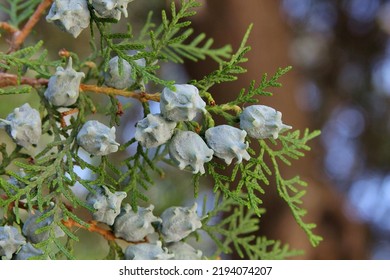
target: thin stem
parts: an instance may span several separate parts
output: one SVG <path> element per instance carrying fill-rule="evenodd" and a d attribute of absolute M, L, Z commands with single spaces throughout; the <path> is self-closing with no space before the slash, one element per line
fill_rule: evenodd
<path fill-rule="evenodd" d="M 19 84 L 18 81 L 18 76 L 14 75 L 15 74 L 0 73 L 0 88 L 6 87 L 9 86 L 15 86 Z M 27 77 L 22 77 L 20 80 L 20 84 L 29 85 L 35 87 L 40 86 L 44 86 L 48 84 L 48 80 L 46 79 L 38 79 Z"/>
<path fill-rule="evenodd" d="M 18 50 L 39 20 L 47 8 L 51 5 L 54 0 L 43 0 L 39 5 L 32 16 L 30 18 L 24 26 L 20 31 L 15 32 L 13 38 L 11 42 L 10 48 L 7 53 L 15 52 L 14 51 Z"/>
<path fill-rule="evenodd" d="M 98 222 L 93 220 L 89 222 L 87 227 L 82 225 L 71 219 L 69 219 L 61 222 L 68 228 L 76 227 L 81 228 L 90 232 L 94 232 L 99 234 L 105 238 L 106 240 L 113 241 L 114 241 L 121 238 L 117 238 L 113 232 L 111 230 L 102 228 L 97 225 Z M 131 244 L 136 244 L 145 243 L 149 242 L 146 236 L 143 240 L 135 242 L 132 242 L 126 241 Z"/>
<path fill-rule="evenodd" d="M 19 30 L 13 26 L 6 22 L 0 22 L 0 29 L 1 29 L 11 34 L 13 34 L 17 32 L 19 32 Z"/>
<path fill-rule="evenodd" d="M 131 91 L 116 89 L 108 87 L 100 87 L 93 85 L 80 84 L 80 89 L 83 91 L 88 91 L 101 94 L 119 96 L 134 98 L 140 101 L 140 102 L 153 101 L 159 102 L 160 100 L 160 93 L 149 94 L 149 93 L 144 92 L 138 93 Z"/>
<path fill-rule="evenodd" d="M 151 94 L 151 93 L 142 92 L 138 93 L 138 92 L 116 89 L 108 87 L 99 87 L 94 85 L 80 84 L 80 91 L 86 91 L 113 96 L 122 96 L 139 100 L 141 102 L 153 101 L 160 102 L 160 93 L 155 93 Z M 16 75 L 4 73 L 0 73 L 0 88 L 10 86 L 18 86 L 18 78 Z M 48 84 L 48 80 L 43 78 L 37 79 L 26 77 L 22 77 L 20 80 L 20 84 L 29 85 L 35 87 L 41 86 L 45 86 Z"/>
<path fill-rule="evenodd" d="M 81 228 L 87 230 L 91 232 L 95 232 L 103 236 L 106 240 L 110 240 L 112 241 L 116 239 L 116 238 L 112 231 L 105 229 L 101 228 L 98 226 L 96 221 L 92 221 L 88 223 L 89 225 L 90 226 L 86 227 L 82 225 L 71 219 L 70 219 L 61 222 L 68 228 L 76 227 Z"/>
<path fill-rule="evenodd" d="M 88 225 L 89 226 L 84 226 L 70 218 L 66 219 L 68 220 L 63 220 L 62 222 L 67 228 L 71 229 L 72 227 L 76 227 L 81 228 L 90 232 L 94 232 L 99 234 L 105 238 L 106 240 L 113 241 L 121 238 L 116 237 L 114 233 L 109 229 L 105 229 L 99 226 L 97 221 L 93 220 L 87 223 Z M 19 201 L 18 202 L 18 206 L 19 208 L 27 210 L 28 208 L 27 204 L 23 202 Z M 136 244 L 149 242 L 149 240 L 145 237 L 144 239 L 140 241 L 132 242 L 126 241 L 131 244 Z M 9 197 L 6 195 L 0 195 L 1 200 L 5 200 Z M 9 206 L 11 210 L 16 202 L 12 202 Z M 72 207 L 65 205 L 66 208 L 73 210 Z"/>

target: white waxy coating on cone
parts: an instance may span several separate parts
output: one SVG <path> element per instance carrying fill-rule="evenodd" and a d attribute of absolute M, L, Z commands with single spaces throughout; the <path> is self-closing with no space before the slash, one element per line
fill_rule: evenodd
<path fill-rule="evenodd" d="M 105 186 L 99 186 L 95 188 L 96 192 L 94 193 L 91 192 L 87 195 L 86 202 L 96 210 L 93 214 L 94 220 L 105 223 L 109 225 L 113 225 L 116 217 L 120 214 L 121 210 L 121 204 L 123 199 L 127 196 L 126 192 L 117 192 L 113 193 Z"/>
<path fill-rule="evenodd" d="M 97 121 L 87 121 L 80 130 L 77 136 L 77 140 L 78 144 L 82 147 L 89 153 L 93 155 L 102 156 L 107 155 L 111 153 L 117 152 L 120 144 L 115 141 L 116 136 L 115 135 L 116 130 L 115 127 L 110 128 L 101 123 Z"/>
<path fill-rule="evenodd" d="M 34 247 L 31 243 L 27 242 L 29 243 L 24 244 L 19 251 L 15 256 L 13 259 L 16 260 L 27 260 L 32 257 L 38 256 L 43 254 L 43 251 L 39 249 Z"/>
<path fill-rule="evenodd" d="M 173 258 L 173 254 L 168 254 L 168 249 L 164 247 L 163 249 L 162 244 L 162 242 L 157 240 L 155 244 L 147 243 L 142 243 L 128 246 L 125 251 L 125 259 L 128 260 L 164 260 L 171 259 Z"/>
<path fill-rule="evenodd" d="M 177 123 L 165 119 L 159 114 L 148 114 L 146 117 L 137 123 L 135 134 L 135 139 L 140 142 L 143 147 L 150 148 L 157 147 L 161 145 L 166 143 L 172 136 Z"/>
<path fill-rule="evenodd" d="M 291 126 L 286 125 L 282 123 L 282 112 L 277 111 L 273 108 L 263 105 L 252 105 L 244 109 L 240 116 L 240 128 L 246 131 L 250 137 L 257 139 L 264 139 L 272 137 L 272 138 L 277 139 L 280 133 L 292 128 Z"/>
<path fill-rule="evenodd" d="M 177 242 L 183 239 L 196 230 L 202 227 L 201 218 L 197 215 L 196 211 L 197 207 L 197 203 L 194 203 L 194 205 L 190 207 L 171 207 L 165 210 L 160 216 L 162 220 L 161 232 L 165 241 L 168 242 Z"/>
<path fill-rule="evenodd" d="M 60 29 L 69 33 L 76 39 L 82 31 L 89 26 L 90 20 L 90 14 L 86 0 L 55 0 L 51 7 L 46 19 L 48 22 L 52 22 L 60 28 Z"/>
<path fill-rule="evenodd" d="M 79 96 L 79 91 L 81 79 L 85 77 L 85 73 L 75 71 L 72 67 L 72 58 L 70 57 L 66 68 L 58 67 L 56 73 L 51 77 L 50 77 L 47 89 L 44 94 L 46 99 L 55 106 L 69 106 L 75 104 Z"/>
<path fill-rule="evenodd" d="M 11 259 L 12 255 L 23 245 L 26 243 L 25 237 L 24 237 L 19 233 L 18 229 L 12 226 L 1 226 L 0 229 L 0 257 L 4 255 L 7 259 Z"/>
<path fill-rule="evenodd" d="M 132 72 L 133 72 L 132 67 L 128 61 L 122 59 L 117 56 L 114 57 L 109 60 L 108 70 L 104 74 L 105 81 L 104 82 L 107 86 L 112 87 L 118 89 L 125 89 L 131 87 L 135 82 L 134 77 L 133 79 Z M 146 63 L 144 58 L 134 61 L 140 66 L 144 67 Z M 119 63 L 123 64 L 121 65 L 122 72 L 119 71 L 120 67 Z"/>
<path fill-rule="evenodd" d="M 36 210 L 34 214 L 30 214 L 29 216 L 24 223 L 22 231 L 24 236 L 26 236 L 27 240 L 35 244 L 44 241 L 48 239 L 50 234 L 49 230 L 43 231 L 39 233 L 36 233 L 37 230 L 41 228 L 46 227 L 50 225 L 54 222 L 54 220 L 53 216 L 50 216 L 39 222 L 37 222 L 45 212 L 41 213 L 42 212 Z M 61 237 L 65 235 L 65 234 L 59 226 L 55 226 L 55 236 L 57 237 Z"/>
<path fill-rule="evenodd" d="M 153 204 L 146 208 L 138 207 L 137 212 L 133 211 L 131 206 L 127 203 L 123 209 L 122 209 L 120 214 L 116 217 L 114 225 L 114 232 L 116 237 L 122 238 L 130 242 L 135 242 L 144 240 L 146 236 L 155 232 L 154 228 L 151 223 L 161 222 L 161 219 L 154 216 L 152 212 L 154 208 Z"/>
<path fill-rule="evenodd" d="M 196 116 L 198 112 L 206 112 L 206 103 L 202 99 L 199 94 L 199 90 L 195 86 L 187 84 L 174 84 L 175 90 L 172 90 L 167 87 L 163 89 L 161 95 L 160 106 L 161 114 L 166 118 L 170 120 L 178 122 L 181 121 L 189 121 L 193 120 Z"/>
<path fill-rule="evenodd" d="M 132 0 L 92 0 L 92 5 L 95 10 L 100 17 L 105 18 L 113 18 L 119 21 L 121 17 L 122 12 L 127 19 L 128 16 L 127 7 L 128 3 L 134 1 Z"/>
<path fill-rule="evenodd" d="M 248 160 L 250 159 L 250 155 L 246 150 L 249 145 L 245 140 L 247 133 L 243 130 L 227 125 L 222 125 L 213 127 L 206 130 L 205 135 L 206 141 L 210 148 L 214 149 L 214 155 L 217 157 L 225 160 L 226 164 L 230 165 L 234 158 L 237 158 L 237 164 L 241 163 L 243 159 Z"/>
<path fill-rule="evenodd" d="M 41 121 L 39 112 L 31 107 L 28 103 L 26 103 L 20 107 L 14 109 L 13 113 L 9 114 L 5 120 L 0 120 L 8 133 L 15 143 L 23 147 L 28 148 L 32 145 L 37 145 L 39 141 L 42 131 Z"/>
<path fill-rule="evenodd" d="M 169 152 L 171 159 L 175 161 L 178 165 L 179 169 L 183 170 L 185 167 L 190 166 L 194 174 L 199 173 L 204 174 L 205 172 L 204 163 L 211 161 L 214 153 L 212 149 L 210 149 L 201 137 L 197 134 L 193 132 L 189 131 L 178 131 L 172 138 L 169 144 Z"/>
<path fill-rule="evenodd" d="M 186 243 L 181 241 L 178 242 L 171 243 L 167 246 L 169 253 L 173 253 L 175 261 L 176 260 L 201 260 L 203 255 L 202 251 L 194 249 L 193 247 Z"/>

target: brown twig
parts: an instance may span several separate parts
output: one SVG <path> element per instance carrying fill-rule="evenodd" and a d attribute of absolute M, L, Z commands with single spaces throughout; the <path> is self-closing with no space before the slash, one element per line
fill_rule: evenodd
<path fill-rule="evenodd" d="M 15 74 L 0 73 L 0 88 L 10 86 L 14 86 L 18 85 L 18 78 Z M 26 77 L 22 77 L 19 84 L 30 85 L 34 87 L 40 86 L 44 86 L 48 84 L 48 80 L 46 79 L 38 79 Z"/>
<path fill-rule="evenodd" d="M 96 93 L 110 95 L 127 97 L 134 98 L 140 101 L 140 102 L 153 101 L 159 102 L 160 100 L 160 94 L 158 93 L 151 94 L 143 92 L 139 93 L 138 93 L 131 91 L 116 89 L 108 87 L 100 87 L 93 85 L 80 84 L 80 89 L 83 91 L 88 91 Z"/>
<path fill-rule="evenodd" d="M 81 228 L 90 232 L 94 232 L 99 234 L 105 238 L 106 240 L 113 241 L 121 238 L 117 238 L 111 230 L 105 229 L 98 226 L 98 222 L 94 220 L 93 220 L 89 222 L 87 227 L 82 225 L 71 219 L 69 219 L 61 222 L 68 228 L 76 227 Z M 146 236 L 143 240 L 135 242 L 131 242 L 127 241 L 129 243 L 133 244 L 137 244 L 149 242 Z"/>
<path fill-rule="evenodd" d="M 88 222 L 88 226 L 84 226 L 73 220 L 73 219 L 70 218 L 65 221 L 64 219 L 62 222 L 67 228 L 71 229 L 72 227 L 76 227 L 81 228 L 90 232 L 94 232 L 99 234 L 105 238 L 106 240 L 113 241 L 117 239 L 121 239 L 122 238 L 117 238 L 114 233 L 110 230 L 99 227 L 98 222 L 94 220 Z M 26 209 L 28 208 L 26 203 L 19 201 L 18 202 L 18 207 L 22 209 Z M 131 242 L 127 241 L 129 243 L 134 244 L 145 243 L 150 241 L 145 237 L 143 240 L 135 242 Z M 15 205 L 15 202 L 11 202 L 8 207 L 10 212 L 12 209 Z M 0 195 L 0 199 L 4 200 L 8 199 L 8 195 Z M 66 208 L 73 211 L 73 207 L 66 205 Z"/>
<path fill-rule="evenodd" d="M 61 122 L 61 127 L 64 128 L 67 126 L 65 119 L 66 116 L 77 113 L 78 111 L 79 113 L 79 109 L 78 108 L 74 108 L 67 111 L 63 112 L 61 112 L 60 124 Z"/>
<path fill-rule="evenodd" d="M 0 29 L 1 29 L 11 34 L 13 34 L 19 31 L 18 29 L 6 22 L 0 22 Z"/>
<path fill-rule="evenodd" d="M 154 93 L 152 94 L 143 92 L 139 93 L 133 91 L 121 90 L 108 87 L 99 87 L 94 85 L 80 84 L 80 91 L 87 91 L 102 94 L 114 96 L 122 96 L 130 98 L 134 98 L 142 102 L 153 101 L 160 102 L 160 93 Z M 0 73 L 0 88 L 10 86 L 14 86 L 18 85 L 18 78 L 15 74 Z M 37 79 L 26 77 L 22 77 L 19 84 L 29 85 L 35 87 L 41 86 L 45 86 L 48 84 L 48 80 L 43 78 Z"/>
<path fill-rule="evenodd" d="M 51 5 L 54 0 L 43 0 L 39 5 L 33 14 L 21 30 L 19 31 L 14 32 L 13 38 L 11 42 L 10 48 L 7 53 L 15 52 L 14 51 L 18 50 L 25 40 L 28 35 L 30 34 L 33 28 L 37 23 L 47 8 Z"/>
<path fill-rule="evenodd" d="M 101 235 L 107 240 L 114 241 L 116 238 L 113 232 L 109 230 L 101 228 L 98 226 L 96 221 L 92 221 L 88 223 L 90 225 L 87 227 L 82 225 L 71 219 L 70 219 L 61 222 L 68 228 L 76 227 L 81 228 L 87 230 L 91 232 L 95 232 Z"/>
<path fill-rule="evenodd" d="M 117 108 L 117 110 L 116 115 L 118 116 L 122 116 L 124 113 L 123 107 L 121 102 L 118 101 Z"/>

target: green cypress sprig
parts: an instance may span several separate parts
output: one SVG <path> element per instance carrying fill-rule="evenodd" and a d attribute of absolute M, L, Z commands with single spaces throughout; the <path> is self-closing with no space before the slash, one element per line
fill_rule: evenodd
<path fill-rule="evenodd" d="M 290 250 L 288 245 L 281 245 L 280 241 L 269 240 L 264 237 L 256 237 L 256 234 L 259 229 L 259 220 L 255 212 L 247 209 L 234 199 L 222 196 L 220 192 L 216 192 L 214 200 L 214 207 L 212 211 L 207 212 L 205 207 L 207 200 L 205 199 L 203 211 L 202 215 L 207 217 L 202 222 L 202 228 L 217 244 L 218 248 L 213 257 L 217 257 L 222 253 L 228 254 L 234 252 L 238 254 L 241 258 L 246 258 L 254 260 L 271 259 L 281 259 L 301 255 L 303 251 L 294 250 Z M 259 209 L 260 213 L 264 213 L 265 209 Z"/>
<path fill-rule="evenodd" d="M 283 68 L 279 68 L 276 72 L 272 77 L 268 79 L 268 75 L 265 73 L 262 78 L 259 85 L 256 87 L 256 81 L 252 81 L 248 89 L 249 90 L 242 89 L 239 95 L 236 100 L 227 103 L 232 106 L 235 105 L 240 105 L 246 103 L 258 103 L 258 96 L 272 96 L 272 92 L 269 91 L 268 88 L 277 88 L 283 86 L 278 80 L 284 75 L 291 70 L 291 66 Z"/>
<path fill-rule="evenodd" d="M 21 24 L 23 22 L 31 16 L 34 12 L 36 8 L 40 3 L 42 1 L 38 0 L 15 0 L 11 1 L 8 1 L 7 4 L 0 3 L 0 10 L 6 14 L 9 18 L 9 23 L 15 27 L 19 27 Z"/>
<path fill-rule="evenodd" d="M 303 155 L 300 151 L 311 149 L 307 146 L 307 142 L 320 134 L 320 131 L 315 131 L 310 133 L 306 129 L 302 137 L 300 137 L 300 133 L 297 131 L 280 136 L 283 149 L 273 149 L 264 141 L 260 141 L 261 146 L 271 159 L 273 169 L 272 173 L 275 178 L 278 192 L 280 197 L 284 199 L 290 208 L 295 219 L 299 226 L 304 230 L 313 246 L 317 246 L 322 241 L 322 237 L 314 234 L 312 230 L 317 226 L 312 223 L 307 223 L 303 221 L 303 217 L 306 215 L 307 211 L 300 206 L 303 204 L 302 198 L 306 192 L 302 187 L 306 187 L 307 183 L 301 180 L 299 176 L 296 176 L 290 179 L 285 179 L 282 175 L 279 166 L 280 162 L 289 165 L 291 165 L 290 159 L 297 159 Z M 273 143 L 274 146 L 277 143 Z"/>
<path fill-rule="evenodd" d="M 0 89 L 0 95 L 10 95 L 23 94 L 27 94 L 31 92 L 32 91 L 32 87 L 27 85 L 21 85 L 23 86 L 13 87 L 9 87 L 4 89 Z"/>
<path fill-rule="evenodd" d="M 277 190 L 280 196 L 285 200 L 298 224 L 305 232 L 308 236 L 313 246 L 317 246 L 322 239 L 322 237 L 315 235 L 312 231 L 316 225 L 312 223 L 305 223 L 302 219 L 306 212 L 300 205 L 302 204 L 302 198 L 305 194 L 305 190 L 298 190 L 308 185 L 297 176 L 291 179 L 284 179 L 280 171 L 279 162 L 283 163 L 289 166 L 292 164 L 291 160 L 296 160 L 305 155 L 303 151 L 311 150 L 306 143 L 319 135 L 319 131 L 315 131 L 310 133 L 307 129 L 301 138 L 299 131 L 292 132 L 285 135 L 280 135 L 280 141 L 282 148 L 277 147 L 279 141 L 271 140 L 272 147 L 264 140 L 259 140 L 260 151 L 257 157 L 253 157 L 247 162 L 236 165 L 231 172 L 231 176 L 223 175 L 225 167 L 214 163 L 208 163 L 208 173 L 212 178 L 214 182 L 214 192 L 219 191 L 240 205 L 252 210 L 255 214 L 260 216 L 263 202 L 260 197 L 266 192 L 263 186 L 269 185 L 272 177 L 275 177 Z M 271 159 L 271 165 L 266 164 L 266 156 Z M 240 177 L 237 177 L 238 173 Z"/>
<path fill-rule="evenodd" d="M 246 53 L 250 51 L 251 47 L 247 46 L 247 42 L 251 31 L 254 25 L 250 25 L 247 30 L 243 38 L 239 47 L 235 53 L 231 56 L 229 61 L 221 61 L 219 64 L 219 68 L 198 81 L 194 80 L 191 83 L 199 88 L 201 95 L 205 95 L 214 85 L 219 84 L 225 82 L 231 82 L 237 80 L 238 75 L 245 73 L 247 70 L 243 66 L 239 65 L 248 61 L 248 60 L 245 56 Z"/>
<path fill-rule="evenodd" d="M 136 83 L 124 91 L 146 94 L 146 84 L 171 87 L 175 82 L 162 79 L 158 73 L 162 62 L 182 63 L 188 60 L 197 61 L 211 58 L 218 63 L 218 68 L 199 80 L 189 82 L 199 88 L 201 97 L 208 103 L 203 119 L 180 122 L 177 128 L 197 132 L 202 138 L 207 129 L 215 125 L 214 115 L 221 115 L 229 125 L 237 125 L 243 104 L 258 102 L 258 97 L 272 95 L 271 88 L 280 87 L 280 78 L 289 71 L 291 67 L 281 68 L 269 78 L 265 73 L 259 82 L 252 81 L 249 87 L 241 90 L 236 99 L 224 104 L 214 104 L 213 87 L 218 84 L 237 80 L 246 71 L 244 64 L 247 60 L 246 55 L 250 48 L 247 43 L 252 27 L 248 28 L 238 49 L 233 54 L 230 45 L 215 48 L 213 40 L 203 33 L 196 35 L 189 19 L 195 15 L 199 2 L 195 0 L 181 0 L 180 5 L 172 2 L 169 11 L 161 11 L 161 23 L 154 22 L 150 11 L 142 30 L 134 33 L 132 24 L 128 24 L 126 31 L 112 33 L 112 27 L 118 20 L 98 18 L 89 2 L 91 14 L 91 54 L 85 58 L 79 58 L 77 53 L 67 51 L 57 60 L 52 60 L 41 42 L 21 47 L 8 53 L 0 52 L 0 68 L 17 78 L 17 83 L 0 89 L 0 96 L 30 93 L 39 96 L 42 131 L 50 142 L 32 157 L 19 146 L 0 144 L 0 183 L 1 195 L 0 206 L 7 210 L 6 218 L 0 218 L 1 224 L 18 224 L 23 227 L 23 211 L 32 212 L 38 210 L 45 213 L 39 220 L 53 216 L 53 223 L 37 230 L 50 236 L 37 245 L 45 252 L 41 257 L 74 259 L 74 243 L 79 239 L 69 220 L 89 230 L 91 225 L 80 218 L 74 210 L 81 208 L 93 212 L 94 208 L 73 192 L 74 185 L 81 185 L 89 192 L 96 193 L 96 186 L 106 186 L 111 191 L 125 191 L 133 210 L 149 199 L 147 192 L 166 174 L 160 163 L 175 165 L 168 157 L 168 145 L 163 145 L 156 149 L 145 149 L 134 138 L 126 139 L 119 149 L 123 158 L 117 165 L 113 163 L 110 156 L 86 158 L 76 140 L 77 134 L 91 112 L 107 117 L 110 126 L 120 125 L 121 104 L 109 87 L 104 87 L 102 72 L 107 71 L 109 61 L 114 55 L 119 55 L 119 74 L 124 70 L 124 61 L 128 62 L 133 70 L 131 74 Z M 281 134 L 277 140 L 252 141 L 248 151 L 253 157 L 249 160 L 229 167 L 214 160 L 206 164 L 207 176 L 212 182 L 215 195 L 214 208 L 208 212 L 204 211 L 203 229 L 215 242 L 218 248 L 215 254 L 236 252 L 241 258 L 258 259 L 279 259 L 294 256 L 302 252 L 289 249 L 288 245 L 256 235 L 259 228 L 259 219 L 263 213 L 263 196 L 273 181 L 281 198 L 285 200 L 298 224 L 307 234 L 314 247 L 322 238 L 313 233 L 314 224 L 302 221 L 306 212 L 302 205 L 306 183 L 296 176 L 288 180 L 282 176 L 282 165 L 290 166 L 310 149 L 307 143 L 320 133 L 305 131 L 302 136 L 298 131 Z M 78 101 L 68 109 L 77 109 L 77 114 L 71 114 L 70 121 L 65 123 L 64 114 L 46 100 L 44 93 L 48 78 L 52 76 L 57 66 L 63 66 L 70 55 L 73 59 L 74 69 L 85 73 Z M 34 0 L 24 1 L 16 0 L 0 7 L 10 15 L 12 24 L 17 27 L 31 14 L 40 1 Z M 106 259 L 123 259 L 123 250 L 116 241 L 108 240 L 109 250 Z M 94 83 L 106 90 L 108 102 L 95 102 L 93 96 Z M 202 175 L 196 174 L 192 176 L 195 199 L 204 188 Z M 150 113 L 151 109 L 148 102 L 141 98 L 144 116 Z M 33 81 L 42 78 L 41 83 L 21 84 L 27 73 Z M 26 177 L 10 170 L 16 167 L 24 168 Z M 23 187 L 12 185 L 7 181 L 12 175 Z M 59 228 L 67 235 L 60 239 L 56 234 Z M 75 169 L 80 169 L 89 174 L 86 179 Z M 144 58 L 146 65 L 141 67 L 137 61 Z"/>
<path fill-rule="evenodd" d="M 49 78 L 51 75 L 49 70 L 60 65 L 61 61 L 52 61 L 47 58 L 48 50 L 41 50 L 44 41 L 40 41 L 33 46 L 29 46 L 8 54 L 0 52 L 0 61 L 5 61 L 8 63 L 0 65 L 3 68 L 9 70 L 14 67 L 15 68 L 19 78 L 23 76 L 27 70 L 31 70 L 35 71 L 38 75 L 38 77 Z"/>

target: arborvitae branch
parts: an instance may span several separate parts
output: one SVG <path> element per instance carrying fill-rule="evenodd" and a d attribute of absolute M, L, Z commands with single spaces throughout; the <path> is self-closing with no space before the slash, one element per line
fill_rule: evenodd
<path fill-rule="evenodd" d="M 33 14 L 29 19 L 22 29 L 19 31 L 14 33 L 13 36 L 8 53 L 18 50 L 39 20 L 48 7 L 52 4 L 53 0 L 43 0 L 39 5 Z M 26 18 L 28 15 L 28 13 L 26 13 Z"/>
<path fill-rule="evenodd" d="M 290 133 L 285 136 L 281 136 L 281 138 L 283 149 L 279 150 L 272 149 L 265 141 L 260 141 L 261 146 L 271 159 L 274 171 L 272 173 L 276 179 L 277 189 L 280 197 L 284 199 L 290 208 L 295 219 L 298 224 L 307 234 L 312 245 L 317 246 L 322 241 L 322 237 L 314 234 L 312 230 L 317 226 L 312 223 L 305 223 L 302 219 L 306 214 L 307 211 L 301 207 L 303 203 L 301 199 L 305 195 L 305 191 L 299 189 L 307 186 L 307 183 L 301 180 L 299 176 L 289 179 L 285 179 L 283 178 L 279 168 L 279 160 L 283 163 L 290 165 L 291 163 L 289 159 L 297 159 L 303 156 L 302 150 L 307 150 L 311 149 L 305 143 L 320 134 L 319 130 L 310 133 L 307 129 L 301 139 L 298 131 Z"/>
<path fill-rule="evenodd" d="M 280 241 L 268 240 L 264 237 L 255 237 L 259 227 L 259 220 L 254 212 L 246 209 L 234 199 L 222 197 L 217 191 L 214 201 L 214 209 L 208 213 L 203 210 L 203 215 L 207 215 L 203 222 L 204 224 L 202 228 L 218 245 L 218 249 L 213 257 L 215 257 L 222 253 L 228 254 L 234 252 L 238 254 L 241 258 L 248 258 L 253 260 L 268 259 L 283 259 L 289 257 L 301 255 L 303 251 L 293 250 L 289 250 L 288 244 L 281 247 Z M 264 208 L 259 211 L 264 212 Z M 223 236 L 222 241 L 219 236 Z"/>
<path fill-rule="evenodd" d="M 200 4 L 195 0 L 182 0 L 181 5 L 171 4 L 170 11 L 162 11 L 160 24 L 154 24 L 151 12 L 137 37 L 129 23 L 124 33 L 112 33 L 112 24 L 117 23 L 117 19 L 104 17 L 98 14 L 92 2 L 88 2 L 85 12 L 91 15 L 91 54 L 86 58 L 79 58 L 78 54 L 66 50 L 54 51 L 60 55 L 58 60 L 50 59 L 49 51 L 44 49 L 42 40 L 28 47 L 22 45 L 45 10 L 54 1 L 46 0 L 16 0 L 0 6 L 11 18 L 10 23 L 0 23 L 0 28 L 12 35 L 8 53 L 0 53 L 0 95 L 36 94 L 39 104 L 39 126 L 48 143 L 31 156 L 29 150 L 24 151 L 7 126 L 5 131 L 17 144 L 0 144 L 0 205 L 4 210 L 4 215 L 0 219 L 0 226 L 9 225 L 23 227 L 25 211 L 32 213 L 38 210 L 42 213 L 37 222 L 50 218 L 52 222 L 38 229 L 36 233 L 45 233 L 48 237 L 36 245 L 44 251 L 42 258 L 75 258 L 73 246 L 79 239 L 75 229 L 82 229 L 102 235 L 107 240 L 109 248 L 108 259 L 124 259 L 124 252 L 113 231 L 114 227 L 103 228 L 97 221 L 88 222 L 77 214 L 78 208 L 88 210 L 95 220 L 95 204 L 79 196 L 72 190 L 77 183 L 92 195 L 96 195 L 100 186 L 106 192 L 102 194 L 111 212 L 114 202 L 108 200 L 110 192 L 124 191 L 133 211 L 139 211 L 141 202 L 150 200 L 147 193 L 165 174 L 164 163 L 177 168 L 170 145 L 176 131 L 185 130 L 201 141 L 207 142 L 206 131 L 215 126 L 214 115 L 221 115 L 228 124 L 236 126 L 243 111 L 243 104 L 257 102 L 258 96 L 271 96 L 270 88 L 281 86 L 278 79 L 291 68 L 278 69 L 269 79 L 265 73 L 258 83 L 253 81 L 247 89 L 240 90 L 236 99 L 224 104 L 216 104 L 213 97 L 213 87 L 217 84 L 236 80 L 239 75 L 246 72 L 243 63 L 247 61 L 246 54 L 250 49 L 247 43 L 252 26 L 249 27 L 237 51 L 233 55 L 229 45 L 218 48 L 213 48 L 213 40 L 204 34 L 195 35 L 188 17 L 195 15 L 195 9 Z M 205 164 L 206 173 L 213 183 L 213 190 L 216 196 L 213 209 L 203 213 L 202 228 L 215 242 L 218 248 L 214 257 L 235 251 L 241 258 L 260 259 L 279 259 L 300 254 L 279 242 L 257 236 L 260 218 L 263 213 L 263 196 L 271 182 L 276 182 L 276 188 L 281 198 L 285 200 L 297 222 L 307 234 L 314 247 L 322 238 L 313 233 L 314 224 L 303 222 L 305 212 L 301 204 L 306 184 L 298 176 L 288 179 L 282 177 L 280 164 L 291 165 L 293 160 L 300 159 L 309 148 L 307 142 L 320 133 L 306 131 L 302 136 L 296 131 L 279 135 L 279 139 L 265 139 L 257 141 L 246 137 L 251 146 L 246 148 L 248 159 L 236 165 L 228 166 L 207 155 Z M 96 154 L 81 142 L 78 136 L 90 115 L 98 113 L 107 118 L 108 129 L 120 125 L 121 117 L 128 109 L 117 97 L 128 97 L 140 101 L 145 118 L 151 115 L 150 101 L 160 102 L 160 92 L 150 93 L 146 89 L 150 84 L 167 87 L 172 91 L 177 89 L 173 81 L 164 80 L 157 74 L 162 60 L 182 64 L 186 59 L 195 61 L 210 58 L 218 63 L 218 68 L 200 80 L 193 80 L 186 86 L 199 89 L 198 112 L 203 111 L 203 118 L 187 118 L 172 121 L 166 119 L 163 113 L 164 120 L 173 123 L 170 139 L 156 147 L 148 147 L 135 136 L 128 136 L 120 145 L 119 150 L 125 157 L 116 165 L 104 151 L 107 138 L 115 151 L 121 140 L 111 139 L 110 135 L 91 130 L 91 139 L 85 141 L 92 145 L 100 141 L 105 143 Z M 50 77 L 71 58 L 75 71 L 83 72 L 83 83 L 76 83 L 77 98 L 69 105 L 57 105 L 46 96 Z M 121 76 L 125 69 L 125 61 L 131 66 L 130 76 L 134 83 L 125 87 L 106 86 L 106 75 L 113 55 L 118 56 L 118 71 Z M 201 172 L 193 175 L 194 197 L 204 188 Z M 155 222 L 153 229 L 165 246 L 171 241 L 165 240 L 161 224 Z M 106 94 L 107 105 L 94 104 L 94 94 Z M 186 103 L 190 97 L 177 98 L 181 107 L 192 110 L 193 104 Z M 186 161 L 199 161 L 200 157 L 194 155 L 196 151 L 192 151 L 182 157 Z M 83 158 L 82 149 L 91 154 L 92 160 Z M 150 133 L 161 126 L 153 124 L 145 132 Z M 150 242 L 147 236 L 142 241 L 126 242 L 132 244 Z M 92 175 L 84 179 L 77 168 Z M 23 173 L 11 171 L 15 167 L 23 169 Z M 59 230 L 67 236 L 63 239 L 58 237 Z M 7 117 L 2 126 L 11 125 Z M 67 107 L 65 111 L 58 107 Z M 19 26 L 27 20 L 24 26 Z"/>

